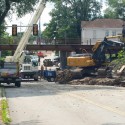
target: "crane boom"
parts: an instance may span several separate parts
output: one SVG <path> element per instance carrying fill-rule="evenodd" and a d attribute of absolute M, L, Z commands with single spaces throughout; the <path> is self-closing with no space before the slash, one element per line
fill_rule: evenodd
<path fill-rule="evenodd" d="M 32 31 L 32 27 L 34 23 L 35 25 L 38 21 L 45 7 L 46 1 L 47 0 L 41 0 L 40 4 L 39 4 L 38 8 L 35 13 L 30 23 L 30 26 L 26 29 L 26 33 L 25 31 L 19 43 L 19 45 L 18 45 L 16 50 L 13 56 L 13 62 L 18 62 L 23 50 L 24 50 L 25 47 L 28 42 L 30 36 Z"/>

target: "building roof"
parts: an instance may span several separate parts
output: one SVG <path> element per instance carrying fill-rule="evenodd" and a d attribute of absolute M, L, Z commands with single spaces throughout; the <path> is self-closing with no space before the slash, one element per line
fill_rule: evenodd
<path fill-rule="evenodd" d="M 123 20 L 119 19 L 97 19 L 93 21 L 82 21 L 81 23 L 81 27 L 88 28 L 122 28 L 123 22 Z"/>

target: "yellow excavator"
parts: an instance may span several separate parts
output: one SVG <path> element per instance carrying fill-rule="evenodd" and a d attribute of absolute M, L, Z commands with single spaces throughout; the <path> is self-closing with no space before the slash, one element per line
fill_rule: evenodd
<path fill-rule="evenodd" d="M 98 76 L 108 77 L 106 76 L 108 75 L 112 75 L 109 72 L 110 70 L 108 66 L 108 65 L 112 60 L 117 58 L 117 55 L 118 51 L 115 51 L 117 50 L 118 46 L 122 51 L 122 49 L 125 45 L 124 43 L 125 39 L 122 35 L 117 35 L 119 36 L 111 36 L 105 37 L 103 41 L 97 41 L 95 45 L 94 45 L 92 49 L 93 53 L 87 53 L 88 52 L 86 50 L 82 50 L 86 52 L 86 53 L 80 54 L 75 54 L 77 55 L 67 57 L 67 63 L 68 69 L 62 70 L 64 71 L 57 72 L 57 76 L 56 81 L 61 83 L 65 83 L 69 81 L 78 76 L 83 77 L 86 75 L 95 74 Z M 118 38 L 119 39 L 118 41 L 114 40 L 114 39 Z M 115 52 L 112 53 L 112 48 L 113 48 Z M 116 48 L 116 50 L 114 49 Z"/>
<path fill-rule="evenodd" d="M 67 65 L 71 67 L 81 67 L 83 68 L 88 67 L 86 68 L 95 66 L 97 67 L 102 65 L 108 61 L 108 62 L 112 60 L 112 55 L 111 48 L 113 47 L 115 48 L 120 47 L 124 47 L 125 41 L 125 27 L 124 27 L 125 25 L 123 25 L 122 34 L 114 36 L 109 36 L 105 37 L 103 41 L 97 41 L 95 45 L 94 45 L 92 49 L 93 53 L 91 54 L 87 54 L 87 52 L 85 49 L 86 53 L 84 56 L 78 57 L 77 55 L 74 57 L 68 57 L 67 60 Z M 109 53 L 109 57 L 107 60 L 107 53 Z"/>

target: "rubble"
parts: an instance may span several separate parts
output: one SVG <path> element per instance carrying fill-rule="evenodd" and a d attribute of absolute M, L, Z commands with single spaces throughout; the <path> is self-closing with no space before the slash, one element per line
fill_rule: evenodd
<path fill-rule="evenodd" d="M 67 69 L 62 72 L 63 71 L 58 72 L 57 77 L 57 81 L 59 81 L 59 83 L 63 83 L 68 84 L 66 83 L 73 85 L 99 85 L 114 86 L 120 86 L 125 87 L 125 67 L 124 63 L 125 65 L 125 60 L 121 59 L 117 59 L 119 60 L 116 60 L 110 63 L 109 66 L 110 68 L 111 66 L 112 70 L 111 77 L 106 78 L 108 77 L 107 76 L 101 77 L 96 76 L 94 77 L 88 77 L 80 78 L 81 76 L 79 75 L 80 73 L 82 71 L 77 70 L 71 71 Z M 77 79 L 76 80 L 74 76 L 77 76 Z M 75 80 L 72 80 L 73 79 Z M 79 78 L 78 77 L 79 76 Z"/>
<path fill-rule="evenodd" d="M 88 77 L 81 79 L 73 80 L 69 82 L 68 83 L 68 84 L 75 85 L 81 85 L 79 84 L 86 85 L 99 85 L 114 86 L 123 86 L 124 87 L 125 86 L 125 82 L 121 82 L 120 79 L 116 79 L 106 78 L 95 78 Z"/>
<path fill-rule="evenodd" d="M 57 72 L 55 82 L 57 81 L 62 84 L 66 83 L 72 80 L 72 74 L 70 70 L 66 69 L 62 71 L 59 71 Z"/>

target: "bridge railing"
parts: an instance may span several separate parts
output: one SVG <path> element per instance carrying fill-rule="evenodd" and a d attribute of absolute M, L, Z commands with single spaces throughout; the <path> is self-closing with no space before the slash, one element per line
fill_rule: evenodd
<path fill-rule="evenodd" d="M 38 39 L 37 37 L 37 39 L 33 41 L 33 40 L 30 39 L 28 43 L 31 44 L 35 44 L 40 45 L 44 44 L 45 45 L 53 45 L 68 44 L 81 44 L 81 39 L 80 38 L 76 39 L 78 38 L 73 38 L 59 39 Z M 9 39 L 4 38 L 0 38 L 0 44 L 18 44 L 19 43 L 19 39 L 15 38 L 13 40 L 8 38 Z"/>
<path fill-rule="evenodd" d="M 49 45 L 53 45 L 66 44 L 81 44 L 81 39 L 73 39 L 69 38 L 71 39 L 42 39 L 38 42 L 36 43 L 39 44 Z"/>

